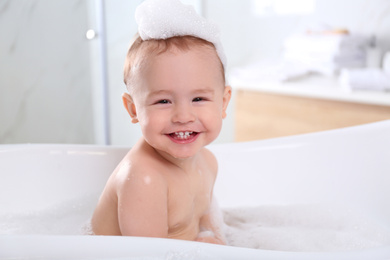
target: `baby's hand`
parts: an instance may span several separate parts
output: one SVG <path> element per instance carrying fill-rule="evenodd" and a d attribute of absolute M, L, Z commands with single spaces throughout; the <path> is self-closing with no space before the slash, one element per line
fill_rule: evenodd
<path fill-rule="evenodd" d="M 225 245 L 225 243 L 219 239 L 215 237 L 214 233 L 211 231 L 203 231 L 199 233 L 197 238 L 196 239 L 197 242 L 202 242 L 216 244 Z"/>
<path fill-rule="evenodd" d="M 216 244 L 225 245 L 225 243 L 224 243 L 220 240 L 214 237 L 203 237 L 199 238 L 199 237 L 195 240 L 198 242 L 202 242 Z"/>

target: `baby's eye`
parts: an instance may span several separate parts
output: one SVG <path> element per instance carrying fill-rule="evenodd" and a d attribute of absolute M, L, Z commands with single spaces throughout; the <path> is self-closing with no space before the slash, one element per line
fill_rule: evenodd
<path fill-rule="evenodd" d="M 157 104 L 168 104 L 171 102 L 169 100 L 165 99 L 161 100 L 160 100 L 155 103 Z"/>
<path fill-rule="evenodd" d="M 206 100 L 205 99 L 201 97 L 197 97 L 193 99 L 193 102 L 198 102 Z"/>

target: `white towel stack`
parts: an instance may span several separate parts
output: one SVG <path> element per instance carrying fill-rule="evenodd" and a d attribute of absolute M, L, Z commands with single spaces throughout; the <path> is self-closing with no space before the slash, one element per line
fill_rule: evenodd
<path fill-rule="evenodd" d="M 383 70 L 376 68 L 366 68 L 364 69 L 343 69 L 340 74 L 339 81 L 344 90 L 350 91 L 357 90 L 365 90 L 382 91 L 386 91 L 390 90 L 390 75 L 387 75 Z"/>
<path fill-rule="evenodd" d="M 368 37 L 356 35 L 342 34 L 306 34 L 293 36 L 287 39 L 284 44 L 284 58 L 286 61 L 293 62 L 306 66 L 309 71 L 318 72 L 327 75 L 332 76 L 344 68 L 358 68 L 366 66 L 366 51 L 368 47 L 373 41 L 372 37 Z"/>
<path fill-rule="evenodd" d="M 390 91 L 390 51 L 384 55 L 382 69 L 378 68 L 372 68 L 350 69 L 343 69 L 340 74 L 339 82 L 343 89 L 348 91 L 359 90 L 389 91 Z"/>

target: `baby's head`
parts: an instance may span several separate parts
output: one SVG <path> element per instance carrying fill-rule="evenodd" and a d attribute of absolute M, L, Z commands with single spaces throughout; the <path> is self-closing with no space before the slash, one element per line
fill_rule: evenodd
<path fill-rule="evenodd" d="M 124 82 L 129 93 L 133 93 L 137 86 L 137 80 L 139 80 L 141 76 L 141 72 L 151 63 L 154 58 L 166 52 L 174 51 L 185 52 L 191 50 L 195 50 L 201 55 L 212 55 L 215 61 L 209 65 L 212 66 L 217 66 L 220 73 L 222 87 L 225 86 L 225 71 L 224 66 L 219 56 L 213 43 L 197 37 L 188 35 L 184 36 L 177 36 L 165 39 L 160 39 L 142 40 L 138 33 L 137 33 L 128 51 L 124 67 Z"/>
<path fill-rule="evenodd" d="M 124 80 L 129 93 L 123 94 L 123 103 L 131 118 L 133 123 L 139 123 L 145 141 L 157 151 L 161 151 L 175 158 L 186 158 L 194 156 L 201 148 L 210 143 L 218 136 L 222 126 L 222 120 L 226 115 L 226 110 L 231 94 L 231 88 L 225 85 L 225 59 L 219 39 L 218 32 L 214 26 L 196 14 L 193 8 L 184 5 L 178 0 L 146 0 L 137 8 L 136 17 L 139 27 L 139 31 L 129 49 L 126 59 L 124 71 Z"/>
<path fill-rule="evenodd" d="M 183 4 L 178 0 L 146 0 L 137 7 L 135 15 L 139 33 L 135 38 L 129 50 L 125 64 L 124 79 L 126 85 L 130 93 L 134 90 L 134 84 L 140 71 L 147 66 L 150 61 L 155 57 L 163 53 L 174 50 L 183 51 L 194 50 L 198 50 L 200 54 L 207 52 L 211 49 L 219 64 L 224 82 L 225 78 L 224 70 L 226 66 L 226 60 L 221 43 L 219 39 L 219 31 L 216 25 L 208 21 L 204 18 L 198 15 L 192 6 Z"/>

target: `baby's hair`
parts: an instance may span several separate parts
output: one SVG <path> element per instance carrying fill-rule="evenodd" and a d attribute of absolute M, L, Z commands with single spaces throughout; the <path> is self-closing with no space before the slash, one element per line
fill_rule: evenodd
<path fill-rule="evenodd" d="M 138 33 L 137 33 L 134 38 L 130 47 L 127 54 L 124 67 L 124 82 L 129 92 L 131 91 L 131 87 L 133 83 L 136 72 L 145 62 L 147 62 L 148 58 L 154 56 L 164 53 L 169 50 L 176 48 L 181 51 L 187 51 L 194 47 L 207 47 L 215 51 L 215 56 L 220 66 L 222 75 L 223 83 L 225 86 L 225 70 L 223 65 L 216 52 L 214 44 L 210 42 L 200 38 L 192 36 L 178 36 L 165 39 L 142 40 Z"/>

